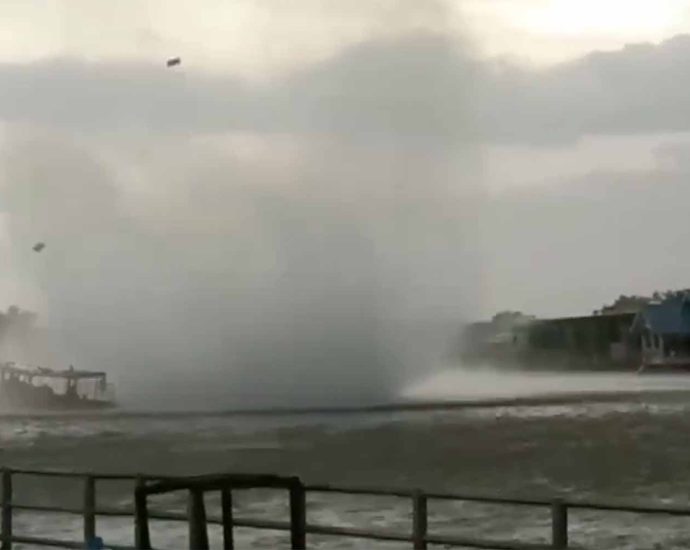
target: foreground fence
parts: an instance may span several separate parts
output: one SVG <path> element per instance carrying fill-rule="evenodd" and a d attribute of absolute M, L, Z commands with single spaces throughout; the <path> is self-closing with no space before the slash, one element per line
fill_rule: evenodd
<path fill-rule="evenodd" d="M 327 485 L 305 485 L 296 477 L 263 476 L 236 474 L 176 478 L 18 469 L 3 469 L 0 528 L 0 550 L 11 550 L 14 543 L 48 547 L 71 548 L 91 548 L 97 537 L 96 516 L 133 518 L 134 546 L 106 544 L 109 549 L 152 549 L 148 520 L 187 522 L 189 531 L 189 547 L 198 550 L 208 548 L 207 524 L 222 525 L 223 549 L 234 549 L 233 527 L 290 531 L 291 548 L 306 548 L 309 534 L 369 540 L 398 542 L 403 547 L 425 549 L 432 544 L 453 547 L 506 550 L 570 549 L 568 538 L 568 511 L 578 509 L 690 517 L 690 507 L 625 505 L 575 500 L 559 500 L 523 499 L 452 493 L 426 492 L 415 490 L 396 490 L 372 487 L 349 488 Z M 429 518 L 428 505 L 429 501 L 459 501 L 499 505 L 532 507 L 550 510 L 551 518 L 550 544 L 538 544 L 508 540 L 488 540 L 433 534 L 428 529 Z M 389 530 L 368 530 L 308 523 L 306 497 L 310 493 L 406 498 L 412 505 L 411 524 L 407 533 Z M 65 478 L 81 480 L 83 487 L 82 505 L 76 508 L 15 502 L 13 498 L 13 481 L 19 476 Z M 14 511 L 75 514 L 83 517 L 83 540 L 61 540 L 23 535 L 13 532 Z M 257 488 L 285 489 L 289 496 L 290 521 L 235 517 L 233 510 L 233 492 Z M 97 507 L 97 489 L 99 481 L 129 481 L 135 483 L 134 508 Z M 148 496 L 186 490 L 188 494 L 187 513 L 148 512 Z M 221 496 L 221 516 L 207 517 L 204 502 L 204 493 L 218 491 Z"/>

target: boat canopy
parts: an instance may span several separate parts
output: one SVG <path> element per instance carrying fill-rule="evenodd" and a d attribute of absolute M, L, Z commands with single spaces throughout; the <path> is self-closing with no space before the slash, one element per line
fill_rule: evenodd
<path fill-rule="evenodd" d="M 55 370 L 42 367 L 20 367 L 13 363 L 0 364 L 0 373 L 4 374 L 11 374 L 23 376 L 74 380 L 85 379 L 97 379 L 106 380 L 106 372 L 93 371 L 75 370 L 72 368 L 64 370 Z"/>

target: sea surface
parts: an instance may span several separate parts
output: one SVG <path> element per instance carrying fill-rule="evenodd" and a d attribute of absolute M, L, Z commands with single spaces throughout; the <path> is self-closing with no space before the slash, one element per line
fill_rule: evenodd
<path fill-rule="evenodd" d="M 450 401 L 550 394 L 587 393 L 586 397 L 545 405 L 502 405 L 432 410 L 294 414 L 258 416 L 217 413 L 138 413 L 134 411 L 96 416 L 35 416 L 7 415 L 0 418 L 0 463 L 7 466 L 118 473 L 193 474 L 216 472 L 250 472 L 300 475 L 307 483 L 386 486 L 524 497 L 558 497 L 639 501 L 690 506 L 690 377 L 637 377 L 630 375 L 571 376 L 570 393 L 561 389 L 568 376 L 554 375 L 512 381 L 513 392 L 495 382 L 480 390 L 480 383 L 456 371 L 408 390 L 405 399 Z M 571 542 L 582 547 L 602 549 L 690 549 L 690 518 L 648 517 L 622 513 L 571 511 L 570 518 Z M 464 503 L 431 503 L 430 531 L 434 533 L 541 542 L 549 540 L 549 510 Z M 410 504 L 402 499 L 318 495 L 308 497 L 308 522 L 332 525 L 410 531 Z M 78 481 L 19 479 L 14 483 L 17 501 L 78 506 L 82 488 Z M 79 516 L 25 513 L 15 519 L 15 533 L 78 540 L 82 529 Z M 287 500 L 282 494 L 256 490 L 236 496 L 237 516 L 287 520 Z M 187 542 L 185 524 L 158 522 L 153 524 L 152 537 L 156 548 L 184 548 Z M 237 529 L 238 548 L 288 547 L 286 533 Z M 108 544 L 132 544 L 132 520 L 98 518 L 98 530 Z M 317 536 L 308 538 L 312 548 L 401 548 L 407 545 Z M 99 490 L 99 505 L 132 505 L 131 483 L 107 482 Z M 184 512 L 184 499 L 173 495 L 155 502 L 160 510 Z M 592 398 L 592 390 L 607 395 L 617 388 L 625 394 L 623 399 Z M 217 547 L 219 531 L 210 531 Z"/>

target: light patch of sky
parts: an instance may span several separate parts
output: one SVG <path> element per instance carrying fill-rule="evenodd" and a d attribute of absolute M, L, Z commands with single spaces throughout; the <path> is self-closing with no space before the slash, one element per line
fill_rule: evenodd
<path fill-rule="evenodd" d="M 594 50 L 616 50 L 628 43 L 643 42 L 659 42 L 674 35 L 690 31 L 690 0 L 454 0 L 455 11 L 462 15 L 467 23 L 468 32 L 483 54 L 489 57 L 505 57 L 530 65 L 547 65 L 584 55 Z"/>
<path fill-rule="evenodd" d="M 552 0 L 533 3 L 531 7 L 516 14 L 516 25 L 539 33 L 561 35 L 575 35 L 584 33 L 616 35 L 623 36 L 632 33 L 668 33 L 678 22 L 678 16 L 687 9 L 687 2 L 680 0 L 639 0 L 632 2 L 628 0 Z"/>

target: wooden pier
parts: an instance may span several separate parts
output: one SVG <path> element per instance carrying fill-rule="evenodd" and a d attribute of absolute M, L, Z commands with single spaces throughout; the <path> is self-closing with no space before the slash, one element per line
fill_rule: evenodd
<path fill-rule="evenodd" d="M 345 487 L 326 485 L 305 485 L 299 478 L 270 475 L 231 474 L 185 477 L 165 477 L 142 475 L 84 473 L 4 468 L 2 472 L 2 484 L 0 527 L 0 550 L 11 550 L 14 544 L 28 544 L 39 547 L 88 548 L 97 535 L 96 516 L 132 518 L 133 546 L 114 545 L 106 542 L 105 548 L 116 550 L 149 549 L 157 547 L 150 537 L 149 522 L 155 520 L 187 522 L 189 535 L 189 549 L 200 550 L 209 548 L 207 525 L 222 525 L 223 549 L 234 549 L 233 528 L 239 527 L 290 532 L 290 548 L 307 548 L 309 534 L 377 541 L 395 541 L 406 547 L 422 550 L 431 545 L 450 547 L 507 550 L 561 550 L 570 548 L 568 533 L 568 511 L 578 509 L 673 516 L 690 516 L 690 507 L 655 505 L 627 505 L 579 500 L 552 500 L 520 498 L 371 487 Z M 538 544 L 515 540 L 488 540 L 429 533 L 429 501 L 459 501 L 511 506 L 523 506 L 550 510 L 551 522 L 550 543 Z M 368 530 L 308 523 L 307 495 L 316 493 L 393 497 L 409 500 L 412 510 L 410 528 L 405 533 L 386 530 Z M 79 508 L 15 502 L 13 498 L 13 482 L 17 477 L 68 478 L 81 482 L 83 490 L 82 504 Z M 59 540 L 25 535 L 15 532 L 13 523 L 14 511 L 31 511 L 45 513 L 77 514 L 83 518 L 83 538 L 79 540 Z M 234 492 L 258 488 L 284 490 L 289 501 L 290 521 L 236 517 L 233 511 L 233 496 Z M 99 481 L 127 481 L 133 484 L 134 506 L 129 508 L 97 507 L 97 489 Z M 148 505 L 148 497 L 182 490 L 188 494 L 187 512 L 173 513 L 151 512 Z M 218 517 L 207 515 L 204 495 L 213 491 L 221 494 L 221 513 Z"/>

